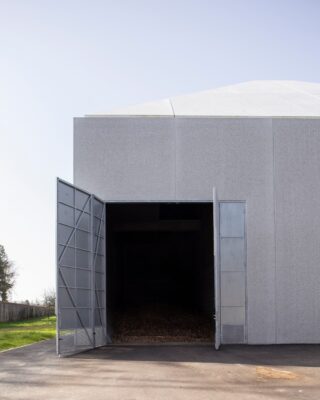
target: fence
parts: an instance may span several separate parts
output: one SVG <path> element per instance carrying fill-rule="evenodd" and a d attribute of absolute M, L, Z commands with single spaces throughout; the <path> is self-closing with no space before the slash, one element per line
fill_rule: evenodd
<path fill-rule="evenodd" d="M 54 311 L 46 307 L 31 305 L 15 303 L 5 303 L 0 301 L 0 322 L 14 321 L 27 319 L 37 317 L 53 315 Z"/>

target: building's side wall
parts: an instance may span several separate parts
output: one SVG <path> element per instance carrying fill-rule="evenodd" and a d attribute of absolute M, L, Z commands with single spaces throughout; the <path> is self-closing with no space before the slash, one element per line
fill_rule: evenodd
<path fill-rule="evenodd" d="M 320 120 L 314 119 L 273 119 L 273 126 L 275 149 L 275 200 L 276 222 L 276 297 L 277 343 L 320 343 Z"/>
<path fill-rule="evenodd" d="M 158 200 L 174 200 L 175 192 L 175 153 L 174 120 L 170 118 L 123 118 L 75 118 L 74 123 L 74 183 L 80 187 L 106 200 L 115 200 L 133 201 L 157 199 Z"/>

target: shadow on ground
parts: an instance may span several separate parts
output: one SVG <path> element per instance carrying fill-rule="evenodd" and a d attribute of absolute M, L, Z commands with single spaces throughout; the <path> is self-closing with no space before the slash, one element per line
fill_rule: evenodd
<path fill-rule="evenodd" d="M 89 359 L 95 358 L 99 359 L 129 361 L 178 362 L 216 363 L 231 364 L 262 365 L 277 366 L 293 366 L 320 367 L 320 345 L 277 345 L 255 346 L 222 346 L 218 352 L 211 345 L 117 345 L 103 347 L 70 357 Z"/>

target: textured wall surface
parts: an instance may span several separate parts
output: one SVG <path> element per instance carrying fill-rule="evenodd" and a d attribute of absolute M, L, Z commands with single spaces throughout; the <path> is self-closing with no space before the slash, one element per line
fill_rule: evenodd
<path fill-rule="evenodd" d="M 319 329 L 320 324 L 319 295 L 320 227 L 320 141 L 319 137 L 320 121 L 304 119 L 235 118 L 106 117 L 75 118 L 74 157 L 74 183 L 105 200 L 144 201 L 212 201 L 212 187 L 217 187 L 220 200 L 245 200 L 247 209 L 246 219 L 247 241 L 247 331 L 248 343 L 259 343 L 320 342 Z"/>
<path fill-rule="evenodd" d="M 276 293 L 277 343 L 320 343 L 320 120 L 287 120 L 273 120 L 273 127 L 275 138 L 275 200 L 276 222 Z"/>
<path fill-rule="evenodd" d="M 98 196 L 104 200 L 127 200 L 131 201 L 155 199 L 162 200 L 173 200 L 175 188 L 175 153 L 174 120 L 170 118 L 76 118 L 74 122 L 74 183 L 80 187 Z"/>

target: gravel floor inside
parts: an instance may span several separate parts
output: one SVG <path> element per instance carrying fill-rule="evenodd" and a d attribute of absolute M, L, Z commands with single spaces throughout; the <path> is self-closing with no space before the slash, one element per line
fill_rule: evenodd
<path fill-rule="evenodd" d="M 213 324 L 209 316 L 194 312 L 172 307 L 156 306 L 150 306 L 146 307 L 134 308 L 126 311 L 115 313 L 114 324 L 113 343 L 117 344 L 122 343 L 154 343 L 159 342 L 163 343 L 174 342 L 204 342 L 209 343 L 213 341 Z"/>

